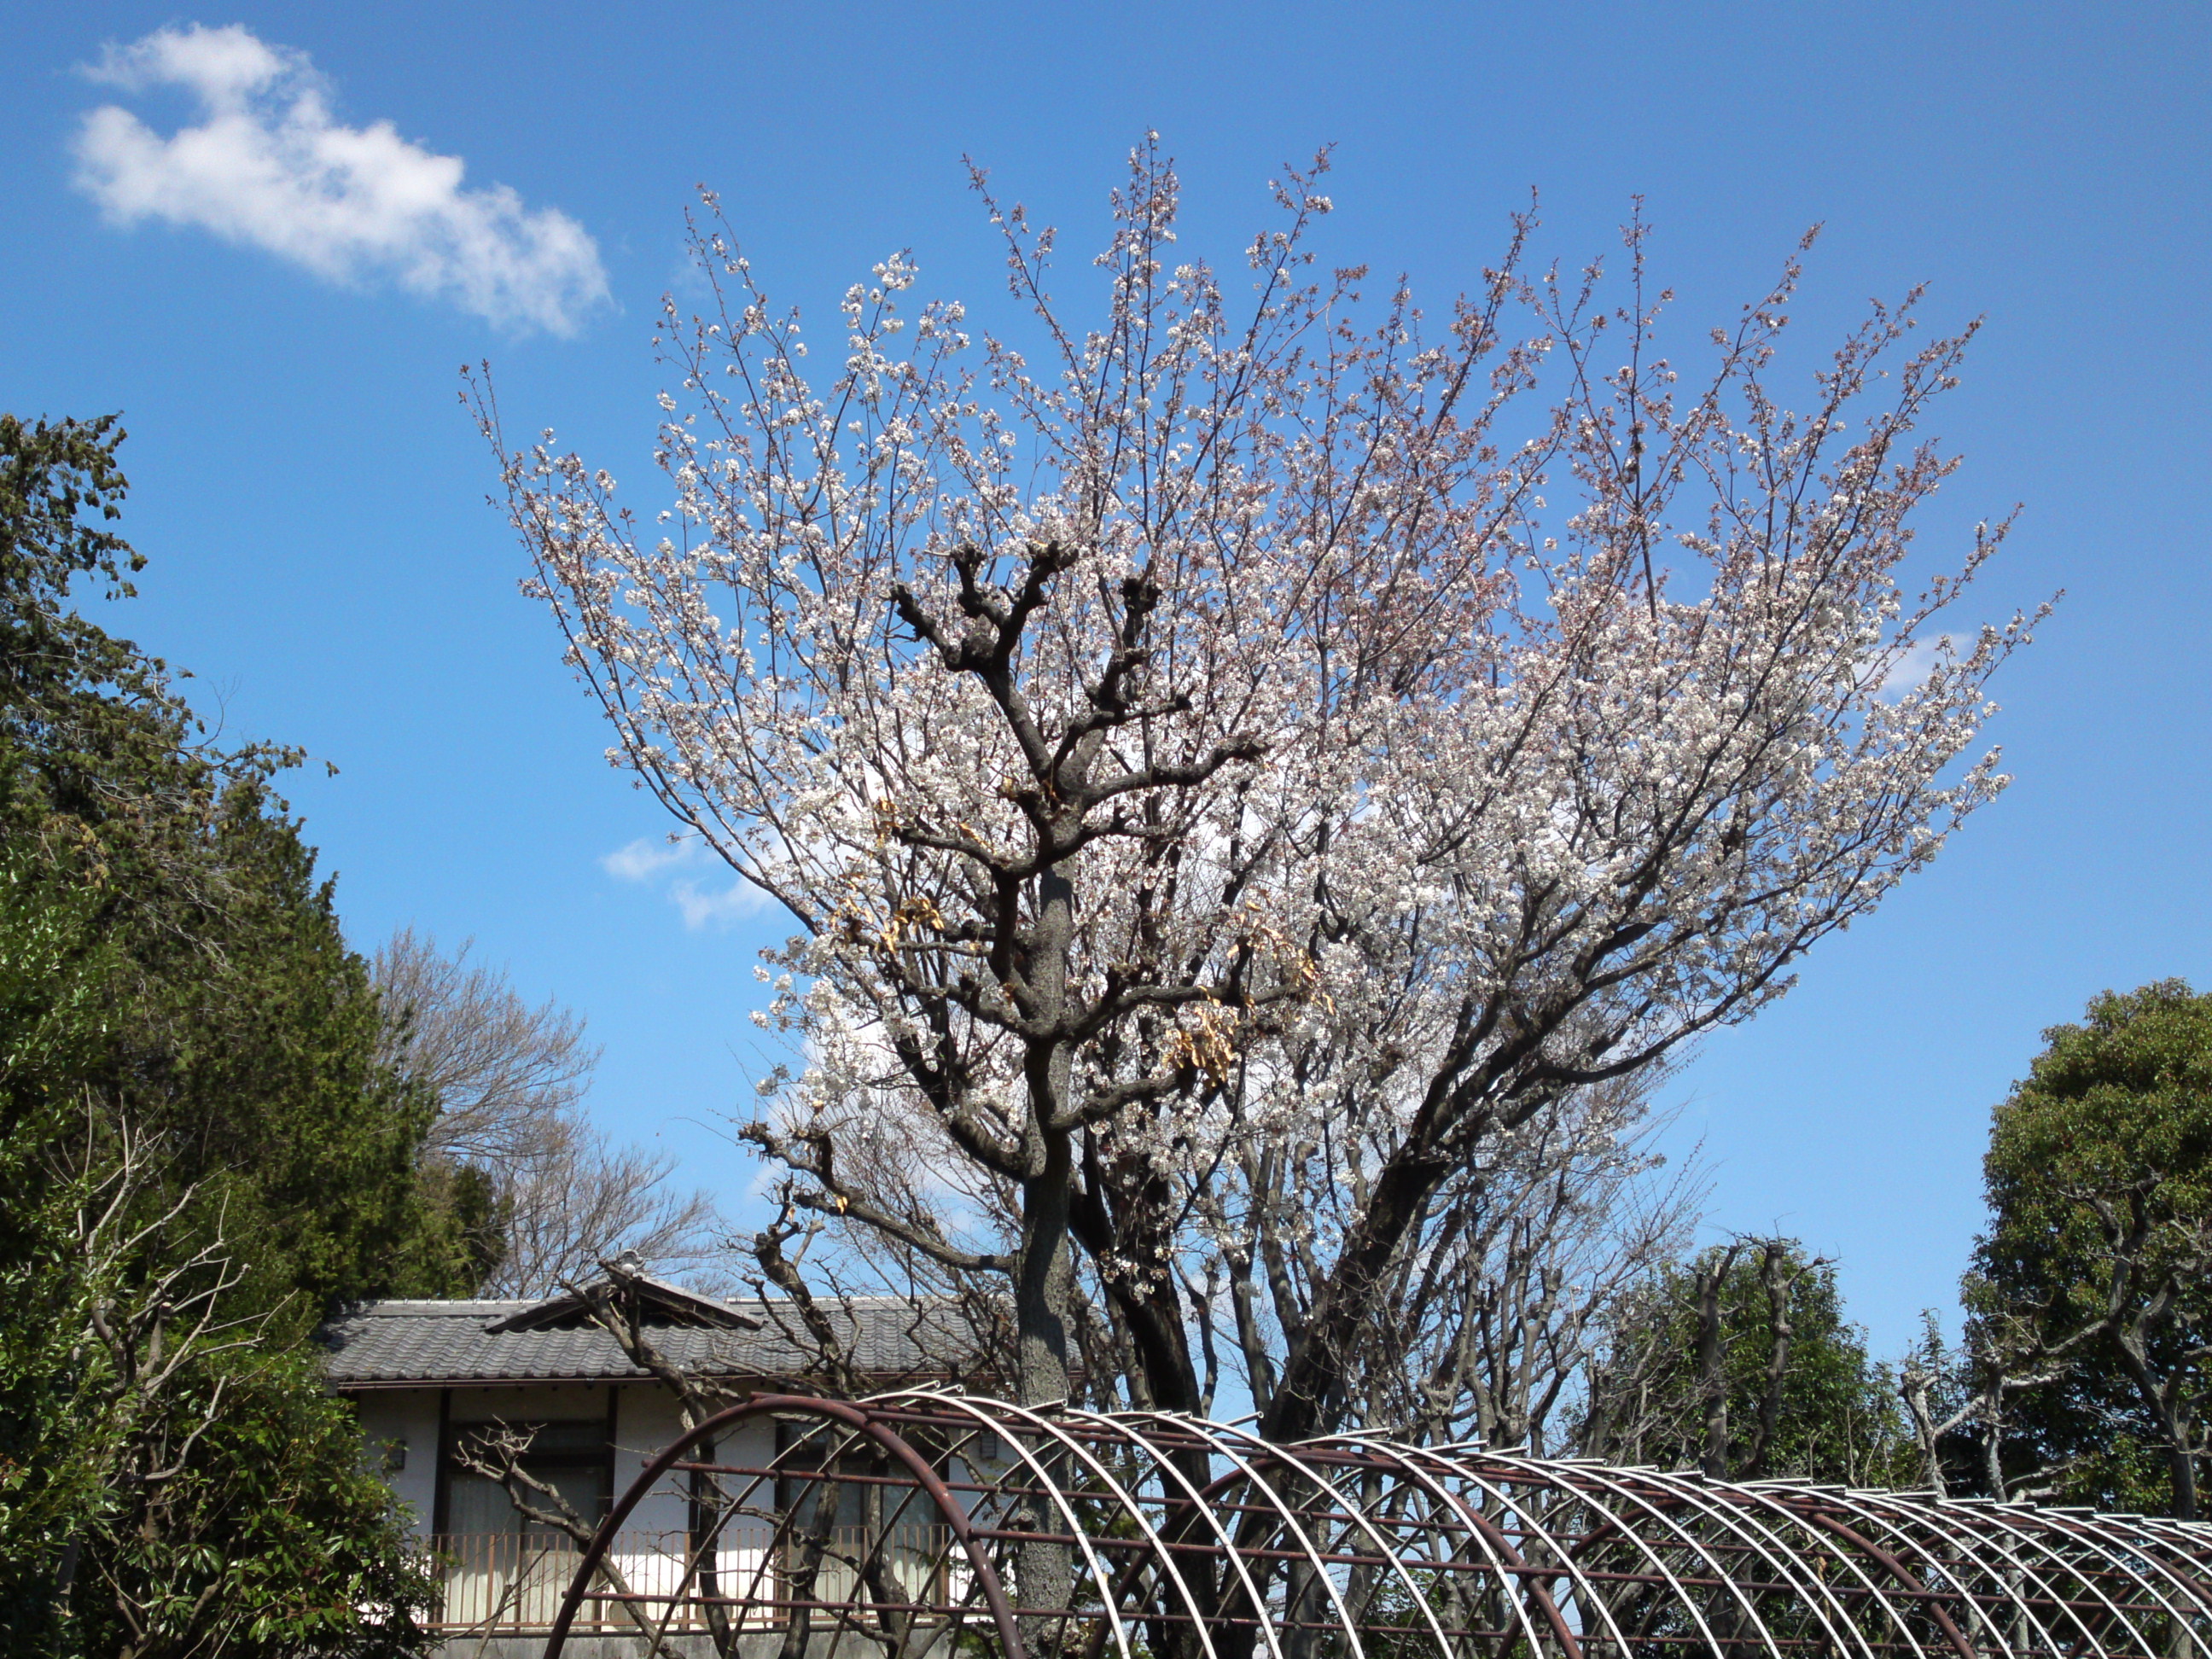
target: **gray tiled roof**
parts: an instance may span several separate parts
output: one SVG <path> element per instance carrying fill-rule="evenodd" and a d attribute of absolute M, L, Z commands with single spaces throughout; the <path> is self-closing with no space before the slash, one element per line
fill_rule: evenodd
<path fill-rule="evenodd" d="M 532 1301 L 383 1301 L 356 1304 L 325 1323 L 318 1336 L 329 1352 L 325 1374 L 337 1389 L 437 1386 L 468 1382 L 644 1379 L 650 1374 L 631 1364 L 611 1337 L 593 1327 L 495 1332 L 486 1328 L 538 1305 Z M 852 1334 L 849 1345 L 860 1370 L 886 1380 L 945 1375 L 949 1356 L 964 1354 L 972 1345 L 957 1311 L 949 1305 L 885 1297 L 822 1302 L 825 1312 Z M 758 1331 L 647 1325 L 647 1334 L 671 1360 L 717 1375 L 775 1379 L 798 1375 L 804 1354 L 782 1334 L 786 1325 L 797 1327 L 789 1304 L 740 1297 L 729 1305 L 763 1320 Z"/>

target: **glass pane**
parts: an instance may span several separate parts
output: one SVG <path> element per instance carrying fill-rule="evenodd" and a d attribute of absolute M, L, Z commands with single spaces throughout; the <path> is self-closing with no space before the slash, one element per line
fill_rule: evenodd
<path fill-rule="evenodd" d="M 597 1468 L 561 1468 L 532 1467 L 531 1475 L 556 1490 L 576 1517 L 587 1526 L 595 1526 L 602 1515 L 603 1471 Z M 539 1523 L 523 1522 L 524 1528 L 536 1534 L 549 1531 Z M 557 1513 L 557 1506 L 542 1500 L 532 1506 Z"/>
<path fill-rule="evenodd" d="M 594 1456 L 604 1454 L 608 1439 L 605 1419 L 596 1420 L 551 1422 L 537 1425 L 531 1448 L 532 1455 L 556 1455 Z"/>
<path fill-rule="evenodd" d="M 502 1486 L 483 1476 L 455 1470 L 452 1474 L 448 1497 L 448 1531 L 457 1535 L 514 1531 L 520 1520 Z"/>

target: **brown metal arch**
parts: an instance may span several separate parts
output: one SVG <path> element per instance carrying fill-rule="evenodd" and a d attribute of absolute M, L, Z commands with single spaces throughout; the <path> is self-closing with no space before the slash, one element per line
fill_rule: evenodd
<path fill-rule="evenodd" d="M 1096 1659 L 1131 1620 L 1158 1622 L 1160 1650 L 1194 1659 L 1236 1659 L 1263 1636 L 1273 1655 L 1310 1651 L 1336 1659 L 1497 1659 L 1542 1651 L 1564 1659 L 1673 1659 L 1677 1648 L 1715 1659 L 1856 1655 L 1862 1659 L 2168 1659 L 2157 1632 L 2173 1626 L 2205 1653 L 2203 1567 L 2212 1558 L 2212 1526 L 1773 1483 L 1731 1484 L 1460 1446 L 1420 1448 L 1358 1433 L 1278 1445 L 1237 1428 L 1164 1413 L 1100 1414 L 1063 1406 L 1034 1409 L 957 1392 L 913 1389 L 856 1402 L 763 1394 L 700 1423 L 652 1461 L 592 1534 L 544 1650 L 562 1659 L 565 1641 L 646 1494 L 685 1468 L 750 1480 L 743 1493 L 717 1486 L 720 1520 L 686 1546 L 682 1578 L 620 1601 L 744 1608 L 738 1624 L 774 1607 L 823 1607 L 846 1620 L 876 1607 L 897 1643 L 915 1615 L 981 1633 L 978 1603 L 988 1607 L 1000 1659 L 1024 1659 L 1031 1641 Z M 920 1549 L 928 1577 L 827 1590 L 750 1588 L 725 1597 L 710 1579 L 723 1528 L 783 1457 L 698 1458 L 698 1446 L 745 1419 L 771 1414 L 814 1420 L 872 1449 L 866 1468 L 834 1477 L 906 1494 L 887 1520 L 873 1501 L 857 1574 L 892 1550 Z M 1081 1553 L 1075 1585 L 1037 1591 L 1018 1612 L 1000 1571 L 1036 1544 Z M 952 1431 L 1049 1442 L 1070 1459 L 1001 1462 Z M 1346 1601 L 1343 1574 L 1372 1569 L 1406 1591 L 1379 1609 Z M 1474 1593 L 1432 1606 L 1420 1572 L 1433 1566 Z M 1299 1562 L 1321 1576 L 1329 1607 L 1296 1596 Z M 890 1543 L 912 1515 L 924 1517 L 925 1546 Z M 944 1445 L 967 1449 L 940 1473 Z M 791 1522 L 779 1498 L 777 1537 Z"/>
<path fill-rule="evenodd" d="M 967 1555 L 1009 1659 L 1027 1659 L 1017 1621 L 989 1555 L 975 1535 L 967 1516 L 930 1463 L 904 1437 L 859 1405 L 812 1396 L 762 1395 L 714 1415 L 689 1430 L 648 1464 L 600 1523 L 582 1556 L 548 1637 L 543 1659 L 561 1659 L 567 1637 L 592 1579 L 620 1528 L 635 1507 L 684 1455 L 729 1426 L 760 1415 L 810 1413 L 842 1424 L 866 1437 L 904 1465 L 935 1504 Z"/>
<path fill-rule="evenodd" d="M 1529 1564 L 1496 1522 L 1465 1500 L 1464 1495 L 1437 1481 L 1395 1447 L 1385 1449 L 1367 1444 L 1360 1448 L 1418 1482 L 1455 1510 L 1471 1528 L 1520 1576 L 1522 1593 L 1536 1601 L 1547 1623 L 1567 1659 L 1583 1659 L 1582 1644 L 1560 1612 L 1541 1570 Z M 1564 1567 L 1552 1571 L 1552 1577 L 1571 1576 Z M 1359 1442 L 1346 1440 L 1345 1445 L 1360 1445 Z"/>
<path fill-rule="evenodd" d="M 1923 1601 L 1923 1606 L 1941 1627 L 1960 1659 L 1980 1659 L 1977 1650 L 1952 1619 L 1944 1601 L 1960 1598 L 1955 1593 L 1933 1590 L 1894 1553 L 1826 1511 L 1817 1500 L 1803 1507 L 1783 1502 L 1778 1507 L 1804 1524 L 1814 1526 L 1840 1538 L 1877 1563 Z"/>

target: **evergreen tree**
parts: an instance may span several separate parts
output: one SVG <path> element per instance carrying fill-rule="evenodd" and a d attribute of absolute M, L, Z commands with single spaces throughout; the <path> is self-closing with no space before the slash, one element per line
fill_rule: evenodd
<path fill-rule="evenodd" d="M 121 599 L 143 561 L 113 530 L 125 489 L 112 421 L 25 423 L 0 415 L 0 1644 L 8 1653 L 276 1656 L 412 1651 L 427 1585 L 406 1554 L 390 1495 L 364 1467 L 351 1410 L 324 1390 L 307 1333 L 331 1303 L 361 1296 L 465 1291 L 496 1256 L 488 1182 L 422 1153 L 438 1102 L 377 1058 L 381 1015 L 366 963 L 344 944 L 331 890 L 270 781 L 296 755 L 264 745 L 225 751 L 210 742 L 164 665 L 79 613 L 71 588 L 89 576 Z"/>
<path fill-rule="evenodd" d="M 2009 1378 L 2001 1451 L 2009 1487 L 2050 1490 L 2103 1507 L 2197 1517 L 2208 1449 L 2206 1407 L 2211 1402 L 2212 1267 L 2212 998 L 2168 980 L 2093 1000 L 2081 1024 L 2051 1027 L 2028 1075 L 1995 1110 L 1984 1171 L 1990 1218 L 1965 1288 L 1977 1361 Z"/>
<path fill-rule="evenodd" d="M 1796 1240 L 1773 1239 L 1719 1245 L 1662 1271 L 1623 1303 L 1590 1380 L 1577 1437 L 1582 1453 L 1626 1463 L 1698 1468 L 1719 1478 L 1747 1479 L 1789 1475 L 1861 1486 L 1902 1485 L 1913 1468 L 1913 1448 L 1888 1369 L 1869 1358 L 1863 1331 L 1845 1320 L 1833 1262 L 1808 1256 Z"/>
<path fill-rule="evenodd" d="M 125 486 L 113 453 L 123 434 L 107 420 L 31 425 L 0 415 L 0 835 L 55 879 L 93 896 L 92 927 L 113 945 L 114 996 L 125 1006 L 100 1083 L 111 1108 L 167 1143 L 174 1183 L 194 1186 L 254 1261 L 252 1293 L 263 1305 L 289 1297 L 294 1322 L 312 1322 L 331 1302 L 369 1295 L 465 1293 L 496 1257 L 489 1183 L 469 1170 L 425 1166 L 417 1156 L 438 1103 L 377 1060 L 380 1014 L 367 963 L 344 944 L 329 883 L 314 879 L 314 856 L 269 784 L 297 753 L 261 744 L 227 752 L 210 744 L 164 664 L 77 614 L 70 599 L 74 578 L 103 577 L 111 598 L 127 597 L 142 559 L 111 529 Z"/>

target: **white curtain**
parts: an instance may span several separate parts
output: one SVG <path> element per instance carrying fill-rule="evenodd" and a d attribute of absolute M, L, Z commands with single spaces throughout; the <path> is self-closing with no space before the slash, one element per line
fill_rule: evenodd
<path fill-rule="evenodd" d="M 527 1520 L 501 1485 L 483 1476 L 456 1471 L 451 1475 L 447 1513 L 447 1548 L 455 1559 L 447 1579 L 447 1618 L 450 1623 L 540 1625 L 550 1622 L 576 1567 L 580 1550 L 566 1534 Z M 531 1474 L 560 1493 L 574 1513 L 589 1525 L 599 1519 L 603 1477 L 599 1469 L 571 1467 L 532 1469 Z"/>

